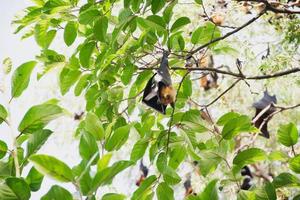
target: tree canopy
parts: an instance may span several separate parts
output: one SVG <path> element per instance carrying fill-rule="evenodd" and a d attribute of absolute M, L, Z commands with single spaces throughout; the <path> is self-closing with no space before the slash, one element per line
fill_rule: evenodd
<path fill-rule="evenodd" d="M 9 126 L 12 146 L 0 139 L 0 199 L 30 199 L 33 193 L 41 190 L 48 177 L 56 181 L 45 194 L 41 195 L 40 199 L 100 199 L 104 200 L 123 199 L 156 199 L 160 200 L 175 199 L 201 200 L 234 199 L 272 200 L 292 198 L 296 200 L 300 198 L 300 146 L 298 141 L 300 121 L 300 65 L 300 18 L 300 1 L 239 0 L 233 1 L 219 0 L 32 0 L 32 5 L 24 9 L 12 22 L 16 28 L 15 33 L 22 39 L 33 37 L 41 50 L 34 60 L 26 60 L 19 66 L 13 66 L 13 61 L 8 57 L 3 60 L 1 75 L 10 79 L 2 79 L 8 87 L 0 90 L 2 99 L 0 103 L 0 126 Z M 160 67 L 163 55 L 168 52 L 168 66 L 175 94 L 164 115 L 142 103 L 146 85 Z M 62 117 L 72 118 L 76 124 L 72 140 L 76 141 L 80 162 L 74 165 L 47 153 L 41 152 L 44 144 L 54 136 L 50 123 L 64 124 Z M 51 96 L 43 102 L 35 101 L 26 112 L 17 114 L 23 116 L 19 122 L 11 109 L 29 87 L 33 79 L 40 81 L 54 70 L 60 86 L 54 89 L 60 93 L 60 97 Z M 72 98 L 84 98 L 84 109 L 79 113 L 71 113 L 62 103 L 62 97 L 72 93 Z M 122 177 L 126 185 L 116 183 L 116 177 Z M 158 99 L 154 103 L 162 104 L 159 84 Z M 132 169 L 131 178 L 123 174 Z M 127 193 L 120 192 L 120 188 L 126 188 Z M 67 188 L 64 183 L 72 186 Z"/>

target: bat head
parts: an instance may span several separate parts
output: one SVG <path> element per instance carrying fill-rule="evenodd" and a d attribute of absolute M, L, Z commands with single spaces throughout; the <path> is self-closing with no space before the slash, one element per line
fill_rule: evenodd
<path fill-rule="evenodd" d="M 159 83 L 159 94 L 160 102 L 164 105 L 174 104 L 175 100 L 176 93 L 175 89 L 171 86 L 167 86 L 162 83 Z"/>

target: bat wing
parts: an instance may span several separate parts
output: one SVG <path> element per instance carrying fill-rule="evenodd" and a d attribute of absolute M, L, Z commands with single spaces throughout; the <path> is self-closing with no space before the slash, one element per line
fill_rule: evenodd
<path fill-rule="evenodd" d="M 166 106 L 160 103 L 158 93 L 158 85 L 154 80 L 155 75 L 151 77 L 146 86 L 144 90 L 143 99 L 142 101 L 148 106 L 164 114 L 166 113 Z"/>
<path fill-rule="evenodd" d="M 262 136 L 268 138 L 270 137 L 268 129 L 268 123 L 271 118 L 269 116 L 276 110 L 275 108 L 271 106 L 263 115 L 258 118 L 254 124 L 254 125 L 256 128 L 260 128 Z M 269 95 L 267 91 L 265 91 L 264 94 L 263 98 L 253 104 L 253 106 L 256 110 L 256 113 L 254 117 L 255 118 L 261 111 L 272 103 L 277 103 L 277 100 L 275 95 L 273 96 Z M 261 126 L 262 124 L 262 128 Z"/>

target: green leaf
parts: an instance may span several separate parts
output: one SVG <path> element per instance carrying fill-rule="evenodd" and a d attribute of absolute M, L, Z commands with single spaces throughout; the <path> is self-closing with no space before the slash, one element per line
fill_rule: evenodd
<path fill-rule="evenodd" d="M 231 120 L 236 118 L 240 116 L 240 114 L 234 112 L 230 112 L 228 113 L 227 113 L 220 117 L 217 122 L 218 125 L 223 126 Z"/>
<path fill-rule="evenodd" d="M 300 186 L 300 180 L 295 176 L 289 173 L 282 173 L 280 174 L 273 179 L 273 182 L 272 182 L 275 187 L 275 188 L 286 187 Z"/>
<path fill-rule="evenodd" d="M 157 179 L 155 175 L 151 175 L 153 176 L 150 176 L 144 180 L 138 188 L 133 194 L 131 199 L 133 200 L 137 200 L 144 199 L 143 197 L 147 196 L 148 194 L 152 192 L 152 191 L 151 187 Z"/>
<path fill-rule="evenodd" d="M 0 104 L 0 124 L 4 122 L 2 121 L 5 121 L 8 115 L 7 111 L 6 111 L 5 107 Z"/>
<path fill-rule="evenodd" d="M 148 146 L 148 142 L 149 143 L 147 139 L 141 139 L 137 141 L 133 147 L 133 149 L 131 151 L 130 160 L 131 160 L 135 162 L 141 158 L 142 158 L 145 153 L 146 150 Z"/>
<path fill-rule="evenodd" d="M 186 77 L 183 82 L 182 89 L 183 87 L 183 93 L 185 96 L 186 97 L 190 97 L 192 94 L 192 82 L 189 77 Z"/>
<path fill-rule="evenodd" d="M 289 158 L 287 154 L 281 151 L 272 151 L 269 155 L 269 160 L 274 161 L 278 161 L 287 162 Z"/>
<path fill-rule="evenodd" d="M 129 161 L 123 161 L 123 160 L 115 163 L 110 167 L 109 167 L 97 172 L 93 180 L 93 184 L 92 182 L 93 187 L 92 191 L 103 185 L 106 185 L 110 183 L 114 177 L 122 171 L 127 168 L 133 164 L 133 162 Z"/>
<path fill-rule="evenodd" d="M 195 30 L 192 34 L 191 42 L 194 44 L 204 44 L 209 42 L 213 39 L 217 38 L 221 36 L 221 33 L 218 27 L 216 27 L 213 23 L 209 22 L 207 22 L 202 26 L 201 26 Z"/>
<path fill-rule="evenodd" d="M 2 67 L 5 74 L 9 74 L 12 68 L 12 61 L 10 57 L 6 57 L 3 61 L 2 63 Z"/>
<path fill-rule="evenodd" d="M 241 116 L 234 118 L 228 121 L 224 126 L 222 130 L 222 137 L 225 139 L 231 139 L 238 134 L 244 132 L 257 132 L 257 130 L 253 125 L 252 127 L 251 121 L 249 117 L 245 115 L 241 115 Z"/>
<path fill-rule="evenodd" d="M 106 193 L 108 194 L 103 195 L 102 200 L 122 200 L 126 199 L 126 196 L 122 194 L 110 193 Z"/>
<path fill-rule="evenodd" d="M 32 192 L 33 191 L 38 191 L 40 189 L 44 176 L 40 173 L 33 167 L 32 167 L 29 172 L 26 178 L 26 182 L 27 182 Z"/>
<path fill-rule="evenodd" d="M 300 155 L 295 156 L 294 158 L 290 159 L 289 164 L 290 169 L 296 173 L 298 173 L 299 175 L 300 171 Z"/>
<path fill-rule="evenodd" d="M 69 21 L 66 25 L 64 31 L 64 40 L 67 46 L 71 46 L 74 42 L 77 36 L 77 26 L 75 22 L 71 21 Z"/>
<path fill-rule="evenodd" d="M 91 76 L 90 74 L 84 74 L 84 76 L 83 74 L 77 83 L 75 87 L 74 92 L 75 96 L 79 96 L 86 87 L 88 86 L 89 82 L 90 81 L 88 81 Z"/>
<path fill-rule="evenodd" d="M 87 68 L 89 68 L 90 64 L 90 62 L 91 56 L 95 47 L 95 42 L 88 42 L 90 43 L 86 43 L 80 50 L 79 57 L 80 62 L 82 66 L 82 67 Z"/>
<path fill-rule="evenodd" d="M 241 167 L 242 167 L 249 164 L 255 163 L 259 161 L 265 160 L 266 158 L 266 154 L 262 149 L 256 148 L 251 148 L 247 149 L 238 153 L 233 160 L 233 164 L 237 165 Z"/>
<path fill-rule="evenodd" d="M 180 29 L 184 26 L 192 22 L 190 20 L 188 17 L 181 17 L 177 19 L 173 24 L 171 28 L 171 32 L 175 32 Z"/>
<path fill-rule="evenodd" d="M 96 39 L 102 42 L 108 41 L 107 40 L 107 35 L 106 37 L 108 26 L 108 18 L 105 16 L 101 16 L 103 17 L 99 17 L 101 18 L 95 22 L 94 28 L 93 32 L 94 30 L 94 34 L 96 38 Z"/>
<path fill-rule="evenodd" d="M 196 3 L 202 5 L 202 0 L 195 0 Z"/>
<path fill-rule="evenodd" d="M 156 190 L 157 199 L 160 200 L 174 200 L 174 194 L 173 190 L 167 183 L 163 182 L 159 184 Z"/>
<path fill-rule="evenodd" d="M 81 137 L 79 147 L 79 152 L 82 158 L 88 161 L 98 152 L 98 147 L 94 136 L 87 132 L 84 132 Z M 98 158 L 96 157 L 94 161 L 98 160 L 99 156 Z"/>
<path fill-rule="evenodd" d="M 27 111 L 19 125 L 18 130 L 22 133 L 29 133 L 34 131 L 40 129 L 44 128 L 50 121 L 62 115 L 63 111 L 63 109 L 57 105 L 44 103 L 44 104 L 37 105 L 33 106 Z"/>
<path fill-rule="evenodd" d="M 265 187 L 257 189 L 256 194 L 256 200 L 275 200 L 277 199 L 276 195 L 276 191 L 275 188 L 272 183 L 271 183 L 267 181 L 264 186 Z"/>
<path fill-rule="evenodd" d="M 172 17 L 173 13 L 173 9 L 174 7 L 177 3 L 177 1 L 172 1 L 166 8 L 163 13 L 163 18 L 166 23 L 169 23 Z"/>
<path fill-rule="evenodd" d="M 199 195 L 199 199 L 203 200 L 206 199 L 213 200 L 217 200 L 219 199 L 217 190 L 216 186 L 217 182 L 217 180 L 212 180 L 205 188 L 203 192 Z"/>
<path fill-rule="evenodd" d="M 5 184 L 1 183 L 3 184 L 0 184 L 0 199 L 3 200 L 19 200 L 18 196 Z"/>
<path fill-rule="evenodd" d="M 67 67 L 64 67 L 60 74 L 59 79 L 59 83 L 61 94 L 64 95 L 68 92 L 72 85 L 74 85 L 80 76 L 81 74 L 82 73 L 78 70 L 74 70 Z"/>
<path fill-rule="evenodd" d="M 125 125 L 127 126 L 123 126 L 116 129 L 110 138 L 109 137 L 105 145 L 105 149 L 108 151 L 116 150 L 120 149 L 123 144 L 127 141 L 131 127 L 131 125 Z"/>
<path fill-rule="evenodd" d="M 73 200 L 72 194 L 67 190 L 63 188 L 62 187 L 57 185 L 53 185 L 50 189 L 45 195 L 41 197 L 41 200 L 63 200 L 61 199 L 66 200 Z"/>
<path fill-rule="evenodd" d="M 298 131 L 296 125 L 292 123 L 288 123 L 290 124 L 282 125 L 281 125 L 277 133 L 278 139 L 279 142 L 284 145 L 288 147 L 289 147 L 296 144 L 298 140 Z"/>
<path fill-rule="evenodd" d="M 101 123 L 98 117 L 93 113 L 89 112 L 86 117 L 85 122 L 85 130 L 93 135 L 96 139 L 96 140 L 100 140 L 104 138 L 105 132 Z"/>
<path fill-rule="evenodd" d="M 96 9 L 89 9 L 87 10 L 86 10 L 80 13 L 79 18 L 79 23 L 81 24 L 88 25 L 86 24 L 91 24 L 95 19 L 101 15 L 100 11 Z"/>
<path fill-rule="evenodd" d="M 97 171 L 100 171 L 106 168 L 107 168 L 107 167 L 109 164 L 110 160 L 112 156 L 112 153 L 108 153 L 104 155 L 103 155 L 101 159 L 98 160 L 97 167 Z"/>
<path fill-rule="evenodd" d="M 7 178 L 5 181 L 7 185 L 15 194 L 18 198 L 20 200 L 29 200 L 31 195 L 29 186 L 28 185 L 22 178 L 10 177 L 11 178 Z"/>
<path fill-rule="evenodd" d="M 19 66 L 14 72 L 12 76 L 11 83 L 12 86 L 11 93 L 12 98 L 19 97 L 26 88 L 27 88 L 30 81 L 30 79 L 31 73 L 34 68 L 36 64 L 36 61 L 29 61 Z"/>
<path fill-rule="evenodd" d="M 34 165 L 37 170 L 41 173 L 59 181 L 64 182 L 71 182 L 74 180 L 73 176 L 72 171 L 65 163 L 52 156 L 40 154 L 34 154 L 36 155 L 32 155 L 29 159 Z"/>
<path fill-rule="evenodd" d="M 38 130 L 32 133 L 29 137 L 27 145 L 27 152 L 26 157 L 28 157 L 37 152 L 47 140 L 49 136 L 53 133 L 51 130 L 43 129 L 39 130 Z"/>
<path fill-rule="evenodd" d="M 155 14 L 159 12 L 164 6 L 165 4 L 165 0 L 152 0 L 151 5 L 151 10 L 153 14 Z"/>
<path fill-rule="evenodd" d="M 0 140 L 0 159 L 1 159 L 6 155 L 7 151 L 8 148 L 6 143 L 4 141 Z"/>
<path fill-rule="evenodd" d="M 179 168 L 178 167 L 185 158 L 186 156 L 186 150 L 184 146 L 180 145 L 173 147 L 171 152 L 170 155 L 169 164 L 168 164 L 171 168 L 175 169 Z"/>
<path fill-rule="evenodd" d="M 165 152 L 161 152 L 158 156 L 157 158 L 156 165 L 159 172 L 164 173 L 164 172 L 167 167 L 167 157 Z"/>
<path fill-rule="evenodd" d="M 43 20 L 36 24 L 34 34 L 35 34 L 35 38 L 38 45 L 45 49 L 47 49 L 50 45 L 54 38 L 56 34 L 56 32 L 55 30 L 51 30 L 47 32 L 49 26 L 49 22 L 45 20 Z"/>

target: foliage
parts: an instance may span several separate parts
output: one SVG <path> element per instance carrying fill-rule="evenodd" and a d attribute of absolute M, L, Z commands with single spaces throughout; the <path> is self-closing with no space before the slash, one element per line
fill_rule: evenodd
<path fill-rule="evenodd" d="M 180 171 L 182 167 L 188 165 L 196 170 L 189 173 L 204 179 L 199 193 L 186 196 L 189 200 L 223 199 L 229 191 L 235 191 L 231 195 L 240 199 L 277 199 L 283 190 L 296 195 L 294 187 L 299 188 L 300 158 L 297 151 L 299 129 L 296 123 L 286 120 L 284 124 L 276 125 L 278 145 L 271 152 L 255 143 L 262 127 L 255 127 L 251 113 L 244 113 L 237 108 L 234 112 L 221 110 L 217 116 L 211 116 L 208 109 L 239 82 L 256 81 L 288 75 L 299 71 L 286 71 L 282 74 L 266 76 L 246 75 L 238 66 L 238 72 L 224 71 L 223 65 L 218 68 L 213 68 L 210 63 L 203 67 L 203 63 L 210 59 L 208 54 L 230 56 L 238 52 L 234 45 L 224 39 L 254 22 L 264 14 L 255 17 L 245 25 L 239 24 L 239 28 L 227 27 L 209 17 L 199 23 L 187 13 L 182 13 L 178 11 L 184 3 L 178 1 L 152 0 L 90 0 L 86 1 L 72 0 L 32 0 L 33 5 L 24 10 L 24 15 L 13 22 L 18 26 L 15 33 L 24 33 L 23 38 L 34 37 L 41 50 L 35 61 L 28 61 L 13 69 L 11 58 L 6 58 L 3 62 L 4 74 L 9 75 L 12 68 L 10 99 L 0 107 L 0 126 L 11 126 L 14 139 L 12 148 L 8 147 L 7 142 L 0 140 L 0 199 L 30 199 L 32 193 L 40 190 L 45 176 L 60 182 L 72 184 L 82 199 L 124 199 L 128 197 L 132 199 L 177 199 L 175 188 L 187 178 Z M 68 113 L 57 99 L 51 99 L 43 103 L 35 103 L 25 112 L 15 131 L 11 123 L 13 119 L 10 112 L 11 103 L 23 95 L 35 74 L 39 80 L 53 68 L 60 68 L 58 89 L 62 96 L 72 92 L 76 97 L 83 96 L 86 103 L 84 113 L 73 135 L 78 141 L 78 151 L 82 161 L 73 167 L 54 156 L 37 153 L 52 135 L 53 131 L 49 123 Z M 167 109 L 167 115 L 162 115 L 141 105 L 140 97 L 147 82 L 156 68 L 163 49 L 170 51 L 169 64 L 172 69 L 172 77 L 177 93 L 175 107 Z M 154 169 L 129 196 L 111 192 L 104 194 L 101 189 L 112 184 L 116 176 L 128 169 L 140 165 L 140 159 L 146 160 Z M 222 93 L 213 87 L 202 89 L 204 79 L 196 78 L 192 70 L 201 72 L 205 77 L 211 72 L 231 76 L 239 80 Z M 299 16 L 288 13 L 284 16 L 287 28 L 283 42 L 299 44 Z M 53 185 L 40 199 L 75 199 L 74 192 L 58 185 Z M 250 191 L 241 191 L 242 178 L 240 171 L 245 166 L 251 166 L 257 181 Z M 193 99 L 200 91 L 210 95 L 210 88 L 219 94 L 214 100 L 202 105 Z M 54 47 L 53 41 L 58 40 L 58 34 L 62 34 L 65 48 L 71 49 L 73 54 L 68 57 Z M 266 170 L 262 170 L 258 165 L 268 166 L 269 171 L 277 163 L 285 166 L 286 171 L 276 169 L 274 176 L 269 176 Z M 202 12 L 204 7 L 202 0 L 196 0 L 189 3 Z M 265 63 L 263 67 L 258 65 L 256 69 L 263 68 L 265 73 L 276 70 Z M 279 112 L 300 107 L 298 105 L 289 107 L 276 107 Z M 130 148 L 130 153 L 120 159 L 115 156 Z M 36 74 L 35 68 L 42 64 L 42 71 Z M 267 6 L 268 11 L 277 13 L 276 8 L 271 9 Z M 202 80 L 200 85 L 193 80 Z M 288 20 L 288 16 L 293 16 L 293 20 Z M 218 78 L 225 82 L 225 77 Z M 214 117 L 219 117 L 215 124 Z M 243 138 L 249 139 L 245 144 Z"/>

